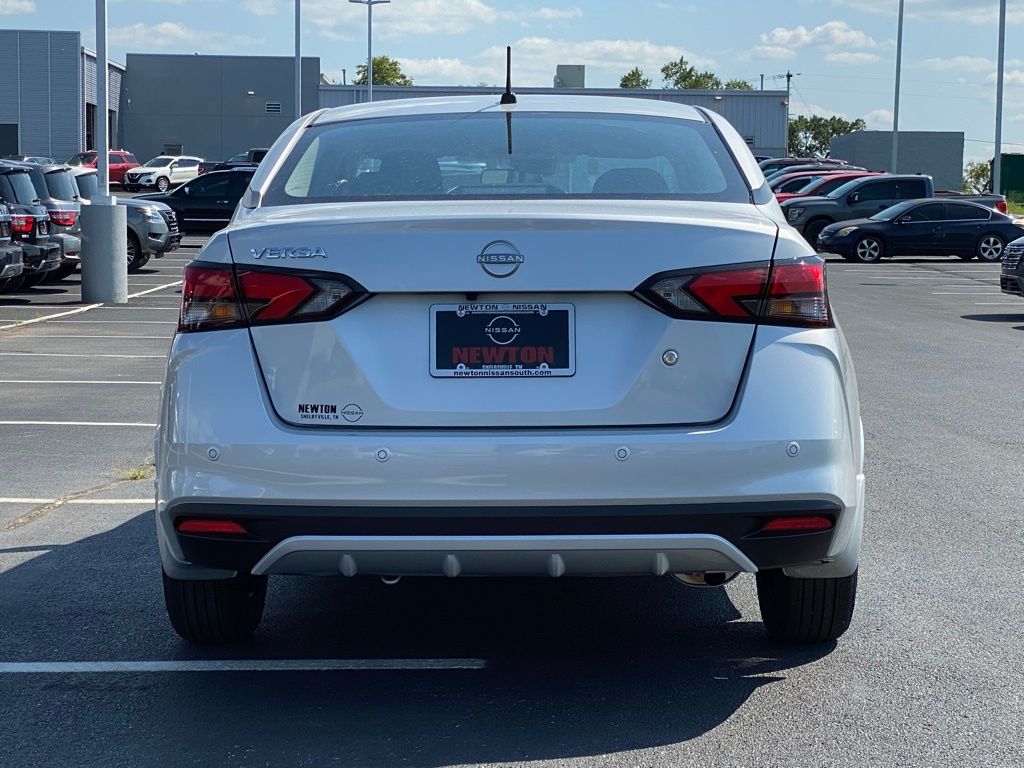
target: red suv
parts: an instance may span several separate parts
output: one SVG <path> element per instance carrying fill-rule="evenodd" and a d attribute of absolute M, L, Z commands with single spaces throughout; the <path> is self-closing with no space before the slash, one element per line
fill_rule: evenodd
<path fill-rule="evenodd" d="M 123 184 L 125 172 L 141 165 L 132 153 L 122 150 L 110 150 L 109 155 L 109 179 L 111 183 Z M 68 159 L 67 165 L 96 168 L 97 151 L 85 151 L 77 154 Z"/>

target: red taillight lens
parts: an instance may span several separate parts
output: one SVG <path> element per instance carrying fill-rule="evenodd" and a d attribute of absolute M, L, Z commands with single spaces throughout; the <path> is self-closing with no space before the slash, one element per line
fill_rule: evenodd
<path fill-rule="evenodd" d="M 1007 202 L 1005 200 L 996 202 L 996 210 L 1004 214 L 1008 214 L 1008 207 Z"/>
<path fill-rule="evenodd" d="M 801 516 L 779 517 L 770 521 L 761 528 L 761 533 L 806 533 L 830 530 L 833 526 L 832 520 L 826 516 L 813 515 L 811 516 Z"/>
<path fill-rule="evenodd" d="M 639 289 L 638 293 L 667 313 L 676 317 L 717 321 L 778 324 L 806 326 L 827 326 L 831 324 L 825 285 L 824 261 L 816 257 L 799 261 L 770 264 L 760 264 L 677 272 L 657 276 Z"/>
<path fill-rule="evenodd" d="M 180 533 L 191 534 L 244 535 L 248 533 L 244 526 L 234 521 L 226 520 L 198 519 L 181 520 L 177 525 L 177 529 Z"/>
<path fill-rule="evenodd" d="M 34 220 L 32 216 L 28 215 L 11 214 L 11 225 L 13 233 L 24 234 L 30 234 L 33 228 Z"/>
<path fill-rule="evenodd" d="M 70 227 L 74 226 L 78 214 L 74 211 L 50 211 L 50 219 L 54 225 L 65 227 Z"/>
<path fill-rule="evenodd" d="M 236 272 L 227 266 L 194 264 L 186 267 L 179 325 L 179 332 L 209 330 L 290 322 L 321 320 L 335 316 L 366 294 L 362 289 L 345 279 L 283 270 L 240 268 Z"/>

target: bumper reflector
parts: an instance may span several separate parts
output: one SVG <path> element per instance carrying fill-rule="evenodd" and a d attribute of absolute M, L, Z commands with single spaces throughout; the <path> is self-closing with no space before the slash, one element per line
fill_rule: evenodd
<path fill-rule="evenodd" d="M 795 516 L 775 518 L 762 527 L 760 533 L 804 533 L 830 530 L 833 526 L 832 520 L 826 516 L 816 515 L 812 516 Z"/>
<path fill-rule="evenodd" d="M 178 533 L 189 534 L 209 534 L 244 535 L 248 532 L 242 525 L 234 521 L 224 520 L 198 519 L 187 519 L 178 523 L 177 527 Z"/>

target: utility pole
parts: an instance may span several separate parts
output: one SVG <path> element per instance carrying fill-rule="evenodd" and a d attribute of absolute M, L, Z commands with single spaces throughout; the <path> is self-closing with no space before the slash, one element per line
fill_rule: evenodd
<path fill-rule="evenodd" d="M 900 87 L 901 79 L 903 34 L 904 24 L 904 12 L 905 0 L 900 0 L 898 12 L 898 27 L 896 57 L 895 86 L 893 117 L 893 128 L 891 150 L 891 173 L 897 173 L 899 130 Z"/>
<path fill-rule="evenodd" d="M 82 273 L 82 301 L 88 303 L 127 303 L 127 231 L 126 208 L 109 195 L 109 96 L 108 83 L 109 61 L 107 39 L 107 0 L 95 0 L 97 46 L 96 69 L 96 87 L 97 95 L 95 132 L 99 189 L 90 206 L 84 206 L 80 214 L 82 225 L 81 269 Z"/>
<path fill-rule="evenodd" d="M 1002 137 L 1003 98 L 1004 80 L 1006 11 L 1007 7 L 1006 0 L 1000 0 L 997 78 L 996 113 L 994 159 L 992 173 L 992 193 L 1001 195 L 1001 171 Z"/>
<path fill-rule="evenodd" d="M 392 0 L 349 0 L 350 3 L 367 5 L 368 15 L 368 43 L 367 66 L 367 98 L 368 102 L 373 102 L 373 64 L 372 41 L 372 9 L 374 5 L 383 4 L 389 4 Z"/>
<path fill-rule="evenodd" d="M 791 116 L 791 82 L 794 74 L 789 70 L 785 73 L 786 83 L 786 89 L 787 93 L 786 104 L 786 156 L 788 157 L 790 152 L 789 133 L 789 128 Z"/>
<path fill-rule="evenodd" d="M 342 68 L 343 80 L 343 85 L 347 85 L 347 70 L 344 68 Z"/>
<path fill-rule="evenodd" d="M 764 79 L 765 75 L 763 73 L 761 74 L 760 75 L 760 90 L 763 91 L 764 89 Z"/>
<path fill-rule="evenodd" d="M 301 72 L 302 67 L 301 62 L 301 0 L 295 0 L 294 7 L 295 16 L 294 25 L 294 34 L 295 60 L 294 64 L 295 72 L 295 120 L 299 119 L 302 115 Z"/>

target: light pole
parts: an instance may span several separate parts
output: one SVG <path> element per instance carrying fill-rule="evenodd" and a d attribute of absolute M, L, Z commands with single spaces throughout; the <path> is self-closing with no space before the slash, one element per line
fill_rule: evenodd
<path fill-rule="evenodd" d="M 994 157 L 992 175 L 992 192 L 997 195 L 1001 193 L 1001 164 L 1003 99 L 1005 52 L 1005 39 L 1006 11 L 1007 5 L 1006 0 L 1000 0 L 998 56 L 997 75 L 996 116 Z"/>
<path fill-rule="evenodd" d="M 107 0 L 96 0 L 96 38 L 97 42 L 96 75 L 97 95 L 95 132 L 99 189 L 91 204 L 81 210 L 82 236 L 81 268 L 82 274 L 82 301 L 89 303 L 127 303 L 127 233 L 126 208 L 118 205 L 109 193 L 109 116 L 107 22 Z"/>
<path fill-rule="evenodd" d="M 902 56 L 902 48 L 904 21 L 904 6 L 905 0 L 900 0 L 898 14 L 898 26 L 896 58 L 895 85 L 893 119 L 893 130 L 891 152 L 891 172 L 897 174 L 899 117 L 900 91 Z"/>
<path fill-rule="evenodd" d="M 294 64 L 295 74 L 295 120 L 299 119 L 302 115 L 301 94 L 301 55 L 300 42 L 301 34 L 300 30 L 301 14 L 301 0 L 295 0 L 295 5 L 294 9 L 295 13 L 294 31 L 295 43 L 295 60 Z"/>
<path fill-rule="evenodd" d="M 373 64 L 372 41 L 372 9 L 374 5 L 383 4 L 389 4 L 391 0 L 349 0 L 350 3 L 367 5 L 368 14 L 368 44 L 367 67 L 367 100 L 372 103 L 373 97 Z"/>

